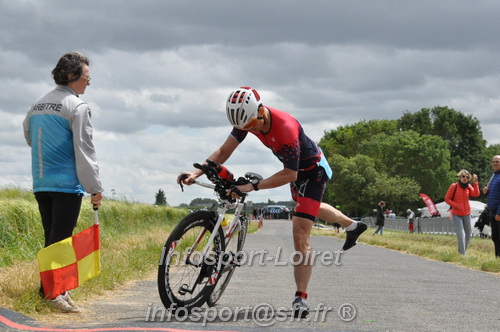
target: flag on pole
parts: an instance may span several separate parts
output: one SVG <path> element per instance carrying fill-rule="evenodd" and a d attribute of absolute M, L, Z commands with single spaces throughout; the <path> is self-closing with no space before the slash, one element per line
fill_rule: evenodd
<path fill-rule="evenodd" d="M 427 207 L 431 216 L 437 215 L 438 211 L 434 203 L 431 198 L 427 195 L 422 193 L 418 194 L 421 196 Z"/>
<path fill-rule="evenodd" d="M 45 297 L 52 298 L 67 291 L 78 287 L 88 280 L 100 274 L 100 232 L 99 225 L 96 218 L 96 223 L 87 229 L 77 234 L 48 246 L 40 250 L 37 256 L 39 267 L 41 281 Z"/>

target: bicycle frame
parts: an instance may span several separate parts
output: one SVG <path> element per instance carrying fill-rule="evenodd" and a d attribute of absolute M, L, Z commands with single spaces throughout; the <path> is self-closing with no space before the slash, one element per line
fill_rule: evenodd
<path fill-rule="evenodd" d="M 225 217 L 225 213 L 230 209 L 235 209 L 235 213 L 233 219 L 229 224 L 227 234 L 224 234 L 224 243 L 226 248 L 229 243 L 233 237 L 234 231 L 237 227 L 241 228 L 241 224 L 240 219 L 241 212 L 244 206 L 245 196 L 242 196 L 239 201 L 232 203 L 226 200 L 219 199 L 219 205 L 217 209 L 217 221 L 214 226 L 214 230 L 211 235 L 203 250 L 202 258 L 205 258 L 214 240 L 215 236 L 217 236 L 217 231 L 221 226 L 222 221 Z M 197 246 L 205 232 L 199 233 L 199 235 L 197 240 L 192 248 L 190 248 L 189 253 L 186 258 L 189 259 L 190 253 L 194 251 L 195 247 Z M 207 188 L 214 189 L 215 185 L 195 181 L 194 183 Z"/>

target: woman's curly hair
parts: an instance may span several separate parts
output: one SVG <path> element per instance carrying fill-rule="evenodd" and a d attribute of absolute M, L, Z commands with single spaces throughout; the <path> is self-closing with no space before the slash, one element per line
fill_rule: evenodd
<path fill-rule="evenodd" d="M 457 177 L 460 178 L 463 174 L 463 176 L 467 176 L 469 180 L 471 179 L 471 175 L 467 170 L 463 169 L 461 170 L 457 173 Z"/>
<path fill-rule="evenodd" d="M 66 85 L 70 82 L 78 80 L 81 76 L 83 71 L 82 64 L 86 64 L 88 67 L 89 63 L 88 58 L 77 52 L 70 52 L 63 55 L 58 62 L 56 66 L 52 71 L 52 75 L 54 80 L 56 84 L 61 85 Z M 70 74 L 74 75 L 71 80 L 68 78 Z"/>

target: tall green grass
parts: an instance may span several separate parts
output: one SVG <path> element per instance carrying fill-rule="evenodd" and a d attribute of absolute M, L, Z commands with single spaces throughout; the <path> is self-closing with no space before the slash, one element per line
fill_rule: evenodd
<path fill-rule="evenodd" d="M 174 225 L 187 214 L 188 210 L 165 207 L 161 207 L 133 202 L 105 200 L 99 210 L 99 218 L 101 230 L 101 275 L 89 281 L 74 291 L 76 299 L 82 298 L 111 289 L 124 282 L 138 279 L 156 268 L 162 247 Z M 0 228 L 1 232 L 0 245 L 0 305 L 27 314 L 46 313 L 50 310 L 38 295 L 39 279 L 36 261 L 36 254 L 43 246 L 43 231 L 36 201 L 30 192 L 16 188 L 0 188 Z M 85 197 L 82 207 L 75 234 L 93 225 L 93 211 L 89 199 Z"/>
<path fill-rule="evenodd" d="M 43 230 L 39 216 L 37 204 L 32 193 L 16 188 L 6 188 L 0 190 L 0 247 L 1 251 L 0 256 L 0 267 L 10 266 L 16 262 L 29 260 L 33 258 L 37 251 L 43 247 Z"/>

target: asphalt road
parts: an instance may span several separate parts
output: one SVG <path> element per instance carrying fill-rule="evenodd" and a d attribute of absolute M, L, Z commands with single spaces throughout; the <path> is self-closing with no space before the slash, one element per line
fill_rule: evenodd
<path fill-rule="evenodd" d="M 176 317 L 165 313 L 158 295 L 156 281 L 153 276 L 147 280 L 136 282 L 123 289 L 83 304 L 85 312 L 79 315 L 61 315 L 61 320 L 51 325 L 57 327 L 65 327 L 67 332 L 77 327 L 82 331 L 112 330 L 129 331 L 128 327 L 138 330 L 160 330 L 169 331 L 179 330 L 238 331 L 327 331 L 500 331 L 500 275 L 470 270 L 453 264 L 429 260 L 387 249 L 360 244 L 344 253 L 335 253 L 343 245 L 341 240 L 317 236 L 312 238 L 312 247 L 316 254 L 315 265 L 308 291 L 311 312 L 307 319 L 297 320 L 292 318 L 290 310 L 295 288 L 293 276 L 293 266 L 290 260 L 292 249 L 291 222 L 282 220 L 266 221 L 261 231 L 247 237 L 245 248 L 248 254 L 244 265 L 237 269 L 224 295 L 215 308 L 206 308 L 194 317 Z M 33 322 L 28 319 L 27 324 L 42 326 L 41 322 Z M 5 331 L 18 331 L 13 328 Z"/>

